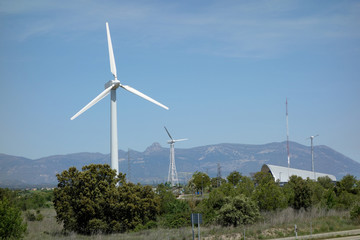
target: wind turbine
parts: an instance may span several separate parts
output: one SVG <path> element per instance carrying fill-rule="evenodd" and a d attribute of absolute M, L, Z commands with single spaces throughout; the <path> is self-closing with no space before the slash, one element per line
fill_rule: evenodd
<path fill-rule="evenodd" d="M 117 74 L 114 56 L 111 39 L 108 22 L 106 22 L 107 37 L 108 43 L 109 54 L 110 64 L 110 69 L 114 79 L 109 81 L 105 84 L 105 90 L 103 91 L 78 112 L 70 118 L 73 120 L 90 108 L 110 93 L 111 93 L 110 104 L 110 119 L 110 146 L 111 164 L 111 168 L 115 170 L 117 174 L 119 173 L 118 166 L 118 148 L 117 125 L 117 112 L 116 93 L 116 89 L 120 87 L 151 102 L 159 106 L 168 110 L 169 108 L 146 95 L 131 87 L 130 86 L 121 84 L 117 78 Z"/>
<path fill-rule="evenodd" d="M 171 140 L 170 140 L 166 143 L 170 144 L 170 162 L 168 176 L 168 182 L 170 182 L 171 186 L 173 186 L 179 183 L 178 179 L 177 170 L 176 172 L 175 158 L 174 147 L 174 143 L 177 142 L 188 140 L 189 139 L 180 139 L 174 140 L 171 136 L 169 132 L 165 126 L 164 127 L 167 133 Z"/>
<path fill-rule="evenodd" d="M 314 162 L 313 147 L 313 139 L 318 136 L 319 136 L 318 134 L 314 136 L 310 136 L 310 137 L 306 139 L 311 139 L 311 150 L 312 166 L 312 170 L 314 174 L 314 179 L 316 182 L 316 175 L 314 167 Z"/>

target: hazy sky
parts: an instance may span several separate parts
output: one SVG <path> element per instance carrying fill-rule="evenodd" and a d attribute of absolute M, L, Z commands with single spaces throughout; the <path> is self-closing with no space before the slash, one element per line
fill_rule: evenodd
<path fill-rule="evenodd" d="M 310 145 L 309 135 L 320 134 L 314 141 L 315 145 L 326 145 L 360 162 L 360 1 L 281 1 L 91 1 L 0 0 L 0 153 L 36 158 L 57 154 L 84 152 L 109 153 L 110 101 L 108 96 L 74 121 L 69 118 L 73 115 L 103 90 L 106 82 L 111 79 L 106 36 L 105 21 L 109 22 L 119 80 L 139 90 L 171 108 L 167 111 L 122 89 L 118 89 L 118 120 L 119 148 L 125 150 L 129 148 L 142 151 L 155 141 L 166 147 L 168 138 L 163 126 L 167 126 L 174 138 L 189 138 L 189 141 L 178 143 L 177 148 L 188 148 L 210 144 L 227 143 L 262 144 L 286 141 L 285 101 L 287 96 L 289 104 L 289 124 L 290 140 L 305 145 Z"/>

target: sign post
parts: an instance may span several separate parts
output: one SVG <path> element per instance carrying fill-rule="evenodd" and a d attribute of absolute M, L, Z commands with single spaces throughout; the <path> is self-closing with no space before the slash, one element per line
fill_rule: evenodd
<path fill-rule="evenodd" d="M 194 225 L 195 224 L 199 225 L 198 226 L 198 239 L 200 240 L 200 225 L 202 222 L 202 214 L 198 213 L 193 213 L 191 214 L 192 230 L 193 236 L 193 240 L 195 240 Z"/>

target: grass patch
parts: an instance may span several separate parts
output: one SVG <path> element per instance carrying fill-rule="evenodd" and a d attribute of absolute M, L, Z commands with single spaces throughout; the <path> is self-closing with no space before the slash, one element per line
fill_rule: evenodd
<path fill-rule="evenodd" d="M 309 212 L 299 211 L 297 212 L 291 209 L 284 209 L 286 210 L 269 213 L 262 213 L 263 220 L 251 226 L 227 227 L 223 227 L 215 225 L 201 226 L 201 233 L 202 239 L 212 240 L 221 239 L 243 239 L 244 229 L 247 240 L 279 238 L 294 236 L 294 225 L 297 224 L 298 236 L 305 235 L 310 235 L 311 230 L 313 234 L 334 231 L 341 231 L 355 229 L 360 227 L 352 222 L 347 211 L 333 211 L 313 210 Z M 89 236 L 81 235 L 74 233 L 64 233 L 61 224 L 56 223 L 56 213 L 52 207 L 41 209 L 41 213 L 43 216 L 43 221 L 26 221 L 28 225 L 28 230 L 25 239 L 37 240 L 58 239 L 111 240 L 120 239 L 129 240 L 148 239 L 146 240 L 169 239 L 192 239 L 192 231 L 191 227 L 187 227 L 176 229 L 169 229 L 159 228 L 121 234 L 98 234 Z M 197 228 L 195 228 L 195 236 L 197 236 Z"/>

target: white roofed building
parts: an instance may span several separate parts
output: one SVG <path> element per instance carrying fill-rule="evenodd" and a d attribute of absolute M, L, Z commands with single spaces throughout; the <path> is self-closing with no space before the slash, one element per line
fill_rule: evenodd
<path fill-rule="evenodd" d="M 274 178 L 275 181 L 278 181 L 284 183 L 284 182 L 288 182 L 290 177 L 294 175 L 298 176 L 304 179 L 310 178 L 309 179 L 317 181 L 318 178 L 328 176 L 332 181 L 336 181 L 336 177 L 333 175 L 328 174 L 309 171 L 292 168 L 285 167 L 266 164 L 264 164 L 261 169 L 261 172 L 270 172 Z"/>

